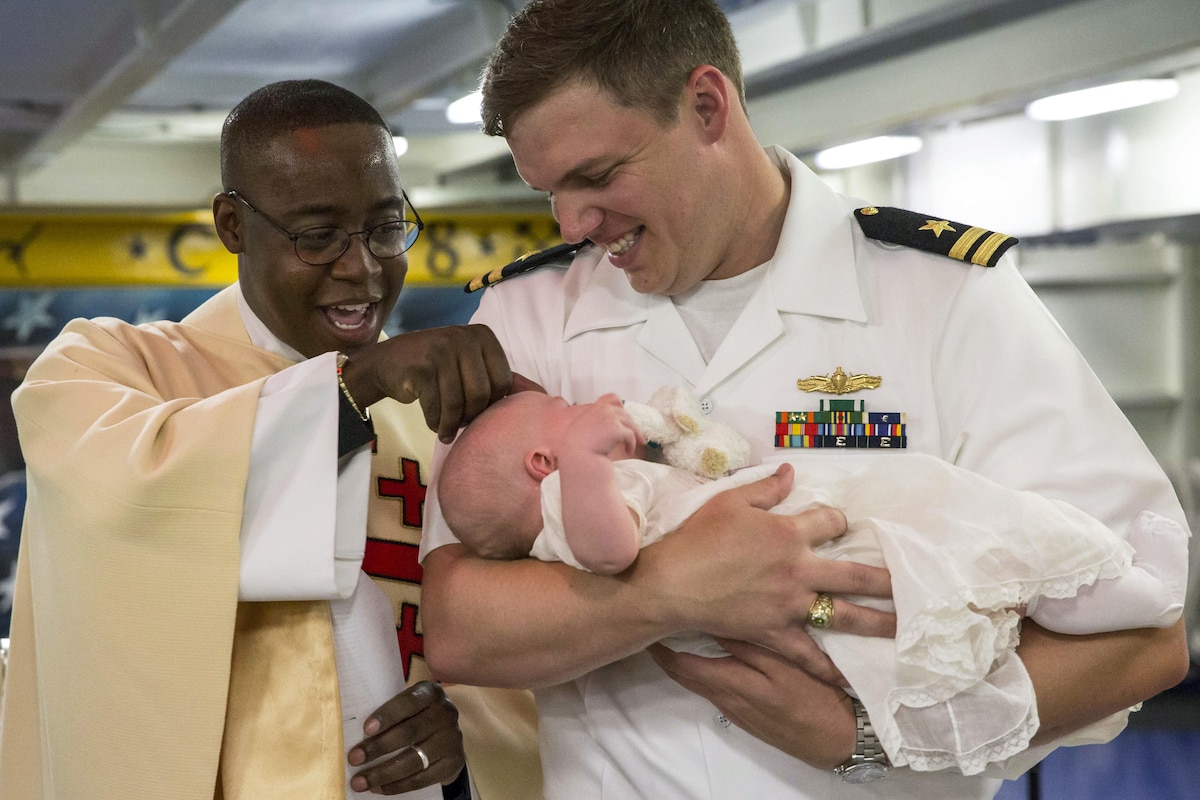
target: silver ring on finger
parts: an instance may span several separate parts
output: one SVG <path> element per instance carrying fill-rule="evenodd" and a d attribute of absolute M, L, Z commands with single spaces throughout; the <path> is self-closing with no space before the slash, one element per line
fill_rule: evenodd
<path fill-rule="evenodd" d="M 816 596 L 808 611 L 807 622 L 814 628 L 823 630 L 831 627 L 833 621 L 834 611 L 833 599 L 828 593 L 819 592 Z"/>
<path fill-rule="evenodd" d="M 427 755 L 421 747 L 417 744 L 413 744 L 409 748 L 417 754 L 421 762 L 421 771 L 427 770 L 431 763 Z"/>

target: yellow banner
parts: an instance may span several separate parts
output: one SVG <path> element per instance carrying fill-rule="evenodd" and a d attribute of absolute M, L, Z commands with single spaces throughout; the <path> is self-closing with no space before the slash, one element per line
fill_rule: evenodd
<path fill-rule="evenodd" d="M 147 285 L 204 287 L 229 285 L 237 278 L 237 258 L 224 249 L 214 230 L 210 211 L 167 215 L 0 214 L 0 287 Z M 528 252 L 560 243 L 557 226 L 550 214 L 431 214 L 423 216 L 427 227 L 409 253 L 408 285 L 459 286 Z"/>
<path fill-rule="evenodd" d="M 407 283 L 425 285 L 444 285 L 463 286 L 473 278 L 505 265 L 530 252 L 547 248 L 562 242 L 557 224 L 551 215 L 444 215 L 422 214 L 426 227 L 410 252 Z"/>

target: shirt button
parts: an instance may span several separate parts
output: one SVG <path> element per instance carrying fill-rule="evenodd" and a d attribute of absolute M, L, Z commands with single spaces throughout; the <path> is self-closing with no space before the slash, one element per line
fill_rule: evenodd
<path fill-rule="evenodd" d="M 713 408 L 713 402 L 708 398 L 704 398 L 700 400 L 699 404 L 701 412 L 706 415 L 710 414 Z"/>
<path fill-rule="evenodd" d="M 728 728 L 732 722 L 723 714 L 718 714 L 715 718 L 716 723 L 724 728 Z"/>

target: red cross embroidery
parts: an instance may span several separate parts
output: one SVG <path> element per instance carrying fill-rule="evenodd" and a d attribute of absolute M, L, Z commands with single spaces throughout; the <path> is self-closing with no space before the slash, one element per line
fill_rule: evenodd
<path fill-rule="evenodd" d="M 415 605 L 408 603 L 403 603 L 401 610 L 400 622 L 397 626 L 397 637 L 402 659 L 402 663 L 405 680 L 409 680 L 411 662 L 414 655 L 423 657 L 423 636 L 416 632 L 416 620 L 418 609 Z"/>
<path fill-rule="evenodd" d="M 361 570 L 371 577 L 419 585 L 424 572 L 418 561 L 419 545 L 368 538 Z M 423 636 L 416 632 L 417 605 L 403 602 L 396 627 L 397 637 L 406 681 L 409 675 L 411 660 L 414 655 L 423 657 Z"/>
<path fill-rule="evenodd" d="M 373 578 L 382 578 L 419 585 L 423 574 L 422 568 L 418 561 L 419 545 L 389 541 L 368 537 L 361 569 Z"/>
<path fill-rule="evenodd" d="M 423 518 L 423 509 L 427 488 L 420 480 L 420 469 L 419 462 L 405 458 L 401 458 L 401 475 L 399 479 L 380 476 L 377 481 L 379 497 L 400 499 L 401 503 L 401 515 L 403 524 L 408 527 L 421 528 Z"/>

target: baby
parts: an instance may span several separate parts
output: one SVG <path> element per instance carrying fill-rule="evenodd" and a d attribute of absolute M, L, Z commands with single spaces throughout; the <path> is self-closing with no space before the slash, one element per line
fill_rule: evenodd
<path fill-rule="evenodd" d="M 1173 624 L 1181 615 L 1187 568 L 1162 555 L 1174 552 L 1187 533 L 1174 522 L 1146 512 L 1133 523 L 1127 542 L 1075 507 L 1028 492 L 1013 490 L 928 455 L 880 453 L 796 461 L 794 488 L 774 512 L 792 515 L 821 504 L 841 508 L 849 524 L 846 534 L 816 549 L 823 556 L 886 566 L 892 574 L 896 640 L 854 636 L 831 630 L 811 631 L 864 703 L 892 763 L 923 770 L 954 768 L 971 775 L 1024 750 L 1038 723 L 1032 684 L 1015 654 L 1021 609 L 1046 629 L 1073 634 Z M 482 557 L 506 559 L 534 556 L 605 574 L 619 573 L 633 562 L 639 549 L 671 532 L 715 493 L 770 475 L 779 465 L 763 464 L 714 481 L 646 459 L 646 443 L 615 394 L 573 407 L 560 398 L 524 391 L 496 403 L 465 428 L 445 459 L 436 488 L 445 520 L 463 544 Z M 709 637 L 682 635 L 663 642 L 669 646 L 706 655 L 725 654 Z M 1125 714 L 1079 733 L 1073 743 L 1109 739 L 1124 726 Z"/>

